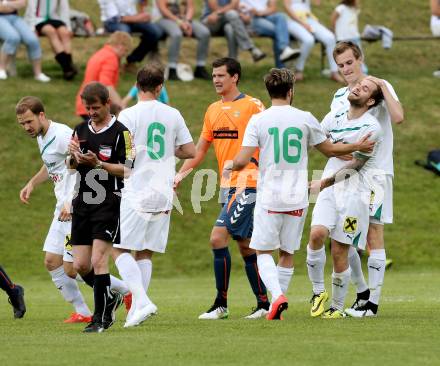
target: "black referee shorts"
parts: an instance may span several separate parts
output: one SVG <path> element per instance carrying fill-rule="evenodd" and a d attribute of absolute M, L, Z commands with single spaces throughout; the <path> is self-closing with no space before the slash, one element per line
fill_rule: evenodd
<path fill-rule="evenodd" d="M 83 208 L 85 204 L 81 202 L 82 208 L 75 210 L 75 201 L 73 205 L 71 240 L 71 245 L 92 245 L 94 239 L 97 239 L 114 243 L 120 243 L 120 198 L 110 193 L 110 197 L 105 199 L 102 203 L 93 207 L 95 205 L 90 205 L 86 211 Z"/>

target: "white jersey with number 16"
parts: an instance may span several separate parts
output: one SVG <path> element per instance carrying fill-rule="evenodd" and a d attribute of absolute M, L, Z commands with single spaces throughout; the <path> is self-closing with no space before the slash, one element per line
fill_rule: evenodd
<path fill-rule="evenodd" d="M 287 105 L 285 106 L 273 106 L 265 111 L 255 115 L 251 119 L 247 127 L 243 141 L 242 146 L 253 147 L 259 147 L 260 151 L 259 160 L 259 175 L 257 189 L 257 203 L 265 209 L 279 211 L 289 211 L 308 207 L 308 147 L 318 145 L 326 140 L 325 134 L 321 131 L 320 124 L 311 113 Z"/>

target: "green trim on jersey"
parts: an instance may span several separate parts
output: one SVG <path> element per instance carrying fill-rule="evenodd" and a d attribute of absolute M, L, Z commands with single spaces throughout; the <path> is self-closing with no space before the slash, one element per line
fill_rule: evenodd
<path fill-rule="evenodd" d="M 53 143 L 56 138 L 56 136 L 54 136 L 43 148 L 41 152 L 41 156 L 42 156 L 46 149 Z"/>
<path fill-rule="evenodd" d="M 343 93 L 339 94 L 335 94 L 334 97 L 334 99 L 341 97 L 343 97 L 346 93 L 348 89 L 349 88 L 346 88 Z"/>
<path fill-rule="evenodd" d="M 349 111 L 347 110 L 339 114 L 337 114 L 336 113 L 335 118 L 338 118 L 344 115 Z"/>
<path fill-rule="evenodd" d="M 375 213 L 373 217 L 374 219 L 379 220 L 381 219 L 382 211 L 382 206 L 384 205 L 380 205 L 376 212 Z"/>
<path fill-rule="evenodd" d="M 354 155 L 355 158 L 359 160 L 366 160 L 370 159 L 370 156 L 365 155 L 359 152 L 355 152 Z"/>
<path fill-rule="evenodd" d="M 361 237 L 361 231 L 353 240 L 353 246 L 358 247 L 359 243 L 360 235 Z"/>
<path fill-rule="evenodd" d="M 354 127 L 341 129 L 335 129 L 328 131 L 331 133 L 340 133 L 348 131 L 354 131 L 362 129 L 364 127 L 368 127 L 371 125 L 367 124 L 365 124 L 363 125 L 358 127 Z"/>

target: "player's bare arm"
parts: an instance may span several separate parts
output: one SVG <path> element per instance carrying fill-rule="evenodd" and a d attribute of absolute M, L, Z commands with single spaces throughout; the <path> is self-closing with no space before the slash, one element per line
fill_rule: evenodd
<path fill-rule="evenodd" d="M 66 164 L 68 169 L 76 169 L 78 165 L 78 161 L 79 157 L 82 153 L 80 148 L 80 144 L 76 132 L 75 134 L 71 139 L 68 146 L 68 151 L 70 155 L 66 160 Z"/>
<path fill-rule="evenodd" d="M 67 222 L 71 221 L 72 218 L 71 213 L 71 202 L 68 202 L 66 201 L 63 206 L 63 207 L 60 212 L 58 219 L 59 221 L 63 222 Z"/>
<path fill-rule="evenodd" d="M 321 143 L 315 146 L 321 153 L 328 157 L 334 157 L 343 156 L 358 151 L 366 153 L 369 153 L 373 151 L 375 143 L 375 141 L 368 140 L 371 136 L 371 132 L 361 138 L 360 140 L 355 143 L 351 144 L 347 144 L 339 143 L 335 144 L 331 143 L 328 139 Z"/>
<path fill-rule="evenodd" d="M 208 150 L 212 143 L 208 141 L 201 137 L 198 142 L 195 148 L 195 158 L 186 160 L 176 175 L 174 182 L 174 189 L 177 189 L 180 183 L 186 176 L 190 174 L 192 170 L 196 168 L 203 160 Z"/>
<path fill-rule="evenodd" d="M 350 174 L 345 174 L 346 171 L 351 170 L 359 172 L 365 164 L 369 159 L 369 157 L 357 153 L 353 159 L 347 164 L 330 177 L 322 179 L 320 185 L 320 189 L 322 190 L 344 180 L 350 178 Z"/>
<path fill-rule="evenodd" d="M 23 203 L 28 204 L 29 204 L 29 199 L 32 192 L 35 187 L 40 184 L 48 180 L 49 178 L 48 172 L 45 166 L 43 165 L 40 169 L 28 182 L 23 188 L 20 192 L 20 199 Z"/>
<path fill-rule="evenodd" d="M 196 156 L 196 148 L 193 142 L 191 142 L 186 144 L 179 146 L 175 149 L 175 156 L 180 159 L 194 159 Z"/>
<path fill-rule="evenodd" d="M 224 166 L 222 174 L 225 178 L 229 178 L 232 171 L 239 171 L 244 169 L 250 162 L 252 157 L 256 151 L 257 147 L 242 147 L 240 151 L 236 156 L 233 161 L 227 161 Z"/>
<path fill-rule="evenodd" d="M 381 90 L 383 94 L 385 102 L 388 108 L 391 118 L 392 123 L 401 124 L 404 120 L 404 111 L 402 106 L 400 102 L 395 99 L 389 90 L 384 80 L 377 78 L 373 76 L 368 76 L 366 79 L 371 81 L 375 83 Z"/>

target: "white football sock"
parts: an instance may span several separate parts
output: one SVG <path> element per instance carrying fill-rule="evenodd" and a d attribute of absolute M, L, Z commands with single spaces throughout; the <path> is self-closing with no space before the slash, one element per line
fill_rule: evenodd
<path fill-rule="evenodd" d="M 148 289 L 150 284 L 152 273 L 152 261 L 149 259 L 141 259 L 143 260 L 138 260 L 137 263 L 139 267 L 142 274 L 142 283 L 146 292 L 148 292 Z"/>
<path fill-rule="evenodd" d="M 309 278 L 313 286 L 313 290 L 314 294 L 319 294 L 325 290 L 324 277 L 324 270 L 326 259 L 325 246 L 318 250 L 311 249 L 308 244 L 307 249 L 307 258 L 306 260 Z"/>
<path fill-rule="evenodd" d="M 73 279 L 68 276 L 65 272 L 63 266 L 61 266 L 53 271 L 49 271 L 53 282 L 60 291 L 62 295 L 65 300 L 73 305 L 75 309 L 75 312 L 85 316 L 93 315 L 85 302 L 85 301 L 79 289 L 77 282 Z"/>
<path fill-rule="evenodd" d="M 279 296 L 283 294 L 279 281 L 277 268 L 274 261 L 272 256 L 269 254 L 262 254 L 257 256 L 257 263 L 260 276 L 262 280 L 266 287 L 272 295 L 272 301 L 275 301 Z"/>
<path fill-rule="evenodd" d="M 350 246 L 348 254 L 349 263 L 351 271 L 351 279 L 352 283 L 356 286 L 357 293 L 361 293 L 367 290 L 368 288 L 363 274 L 360 257 L 356 249 L 352 246 Z"/>
<path fill-rule="evenodd" d="M 350 266 L 346 270 L 340 273 L 335 273 L 333 270 L 332 277 L 332 303 L 330 307 L 343 311 L 344 307 L 345 300 L 347 293 L 350 280 Z"/>
<path fill-rule="evenodd" d="M 141 308 L 147 305 L 151 302 L 147 296 L 142 285 L 142 276 L 140 270 L 131 254 L 127 253 L 122 253 L 124 254 L 119 255 L 115 261 L 115 263 L 122 278 L 125 282 L 131 292 L 137 308 Z"/>
<path fill-rule="evenodd" d="M 370 255 L 368 261 L 368 270 L 369 280 L 370 296 L 369 301 L 377 305 L 379 304 L 380 295 L 384 279 L 386 256 L 385 249 L 376 249 L 370 251 Z"/>
<path fill-rule="evenodd" d="M 110 289 L 120 293 L 121 294 L 125 296 L 126 295 L 130 292 L 130 291 L 126 283 L 118 278 L 112 275 L 110 275 Z"/>
<path fill-rule="evenodd" d="M 277 267 L 279 283 L 280 283 L 281 291 L 285 294 L 287 293 L 289 285 L 293 276 L 294 272 L 294 268 L 281 267 L 279 264 Z"/>

